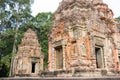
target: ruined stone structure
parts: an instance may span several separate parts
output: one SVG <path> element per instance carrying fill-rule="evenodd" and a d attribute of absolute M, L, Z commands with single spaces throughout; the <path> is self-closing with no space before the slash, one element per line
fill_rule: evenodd
<path fill-rule="evenodd" d="M 19 75 L 24 76 L 37 76 L 39 72 L 43 70 L 43 55 L 41 51 L 41 47 L 38 41 L 38 39 L 36 33 L 30 29 L 28 29 L 25 33 L 21 43 L 18 48 L 18 51 L 14 58 L 14 65 L 12 71 L 13 69 L 12 73 L 13 71 L 13 76 L 21 76 Z"/>
<path fill-rule="evenodd" d="M 120 70 L 120 60 L 119 62 L 120 56 L 120 35 L 116 20 L 113 17 L 113 13 L 111 9 L 109 9 L 107 4 L 103 3 L 103 1 L 101 0 L 63 0 L 60 4 L 57 10 L 56 10 L 52 28 L 48 36 L 49 42 L 49 56 L 48 67 L 49 71 L 69 70 L 76 69 L 89 71 L 90 70 L 105 70 L 109 71 L 113 70 L 118 71 Z"/>

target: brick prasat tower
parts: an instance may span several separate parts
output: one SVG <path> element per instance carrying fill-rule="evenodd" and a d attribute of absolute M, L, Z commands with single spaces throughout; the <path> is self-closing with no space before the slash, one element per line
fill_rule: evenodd
<path fill-rule="evenodd" d="M 25 33 L 21 43 L 18 48 L 18 51 L 14 58 L 12 73 L 13 73 L 12 76 L 38 76 L 38 75 L 43 69 L 43 58 L 44 60 L 43 53 L 41 51 L 41 47 L 38 41 L 37 35 L 36 34 L 33 30 L 29 29 L 25 32 Z"/>
<path fill-rule="evenodd" d="M 116 21 L 113 17 L 113 13 L 111 9 L 109 9 L 107 4 L 103 3 L 103 1 L 101 0 L 63 0 L 59 5 L 59 6 L 55 13 L 54 18 L 53 25 L 51 30 L 48 36 L 49 42 L 49 56 L 48 67 L 49 71 L 71 70 L 75 69 L 82 70 L 86 70 L 86 72 L 90 70 L 97 71 L 106 70 L 107 72 L 114 71 L 119 71 L 119 66 L 120 60 L 119 62 L 120 56 L 120 35 L 117 22 Z M 89 73 L 92 75 L 94 75 L 97 73 L 93 74 Z M 82 76 L 86 76 L 88 75 L 84 75 Z"/>

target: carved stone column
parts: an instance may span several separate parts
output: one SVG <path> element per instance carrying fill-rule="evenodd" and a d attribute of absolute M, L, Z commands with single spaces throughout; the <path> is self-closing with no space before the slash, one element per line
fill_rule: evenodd
<path fill-rule="evenodd" d="M 55 52 L 53 47 L 52 50 L 52 70 L 53 72 L 55 67 L 53 66 L 55 65 L 54 62 L 54 56 Z"/>
<path fill-rule="evenodd" d="M 66 69 L 65 66 L 65 45 L 62 45 L 63 51 L 63 69 L 65 70 Z"/>
<path fill-rule="evenodd" d="M 107 38 L 105 38 L 105 42 L 104 49 L 104 61 L 105 59 L 104 63 L 104 67 L 107 69 L 108 68 L 107 63 L 108 65 L 107 60 L 107 59 L 109 51 L 109 42 Z"/>
<path fill-rule="evenodd" d="M 63 51 L 63 70 L 66 70 L 66 59 L 64 58 L 66 58 L 65 54 L 66 55 L 65 51 L 66 53 L 66 41 L 64 40 L 62 45 Z"/>

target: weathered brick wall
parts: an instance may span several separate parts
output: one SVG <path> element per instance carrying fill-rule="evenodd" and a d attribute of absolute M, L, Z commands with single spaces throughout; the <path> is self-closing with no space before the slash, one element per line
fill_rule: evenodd
<path fill-rule="evenodd" d="M 117 23 L 113 17 L 113 13 L 111 9 L 109 9 L 107 4 L 103 3 L 103 1 L 101 0 L 92 0 L 94 1 L 86 0 L 63 0 L 60 4 L 57 10 L 56 10 L 52 28 L 49 35 L 48 34 L 49 44 L 49 56 L 48 67 L 49 71 L 64 70 L 70 70 L 76 68 L 89 70 L 94 69 L 100 69 L 100 70 L 104 68 L 104 69 L 113 70 L 118 70 L 119 68 L 118 50 L 117 46 L 120 41 L 119 35 L 120 35 L 117 27 Z M 59 69 L 57 67 L 58 63 L 57 62 L 58 59 L 61 59 L 58 57 L 62 57 L 63 59 L 64 60 L 60 60 L 59 64 L 63 66 Z M 62 54 L 62 56 L 56 57 L 58 54 L 57 52 L 59 52 L 59 54 Z M 59 51 L 60 48 L 63 51 L 60 53 Z M 99 53 L 100 51 L 100 55 Z"/>
<path fill-rule="evenodd" d="M 30 76 L 37 76 L 38 73 L 43 70 L 43 54 L 41 52 L 41 47 L 38 41 L 38 39 L 36 33 L 30 29 L 28 29 L 24 35 L 24 36 L 21 43 L 18 48 L 18 51 L 14 58 L 12 73 L 12 76 L 28 75 L 28 76 L 32 75 Z M 34 70 L 32 73 L 32 68 L 34 68 Z"/>

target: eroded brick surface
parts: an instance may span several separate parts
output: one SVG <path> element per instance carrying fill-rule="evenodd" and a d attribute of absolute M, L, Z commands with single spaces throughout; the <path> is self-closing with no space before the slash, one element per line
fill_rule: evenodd
<path fill-rule="evenodd" d="M 18 48 L 18 51 L 14 58 L 14 62 L 12 63 L 14 63 L 12 71 L 13 73 L 13 77 L 14 75 L 18 76 L 16 75 L 21 76 L 37 76 L 39 72 L 43 70 L 43 55 L 41 51 L 41 47 L 38 41 L 38 39 L 36 33 L 30 29 L 28 29 L 25 33 L 21 43 Z"/>
<path fill-rule="evenodd" d="M 111 9 L 109 9 L 107 4 L 103 3 L 103 1 L 101 0 L 63 0 L 60 4 L 58 8 L 55 13 L 53 24 L 53 26 L 50 32 L 48 37 L 49 41 L 49 56 L 48 67 L 49 71 L 64 70 L 71 70 L 76 68 L 82 70 L 94 70 L 101 69 L 99 70 L 105 69 L 109 71 L 110 70 L 115 70 L 119 71 L 119 66 L 120 42 L 120 35 L 117 22 L 113 17 L 114 14 L 113 13 Z"/>

